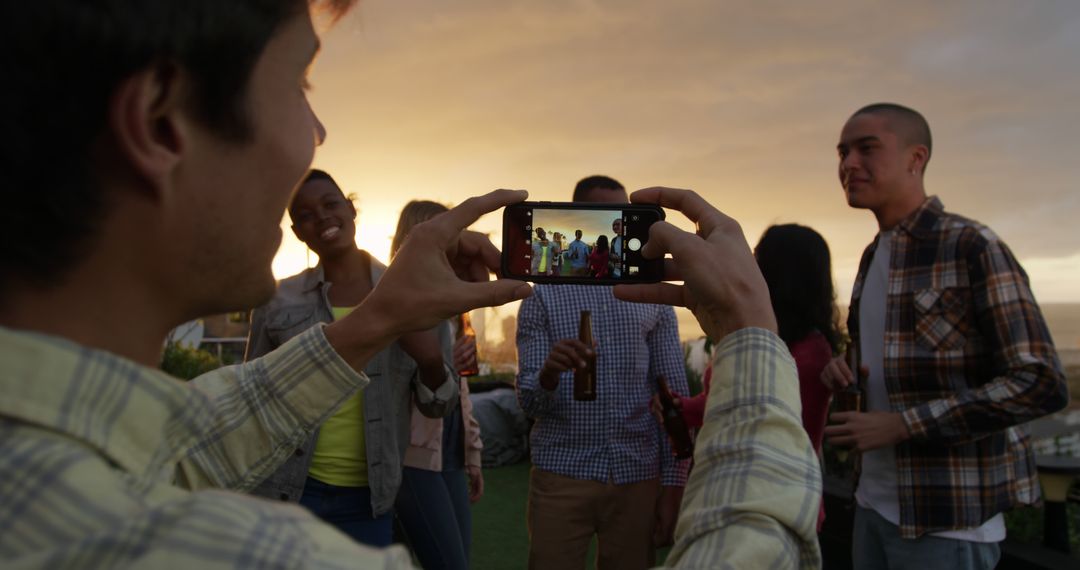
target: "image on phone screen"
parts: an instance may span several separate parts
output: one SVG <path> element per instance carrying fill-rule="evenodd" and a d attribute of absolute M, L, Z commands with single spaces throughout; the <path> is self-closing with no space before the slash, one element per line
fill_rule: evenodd
<path fill-rule="evenodd" d="M 663 261 L 645 259 L 640 251 L 648 239 L 649 226 L 665 217 L 661 208 L 649 205 L 524 202 L 506 208 L 504 212 L 503 271 L 505 277 L 543 283 L 605 284 L 657 282 L 663 280 Z"/>

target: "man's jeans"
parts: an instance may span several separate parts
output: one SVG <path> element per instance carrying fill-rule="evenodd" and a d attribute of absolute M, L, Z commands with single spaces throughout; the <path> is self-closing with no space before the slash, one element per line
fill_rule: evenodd
<path fill-rule="evenodd" d="M 889 522 L 873 510 L 856 506 L 852 551 L 853 567 L 860 570 L 888 569 L 893 570 L 931 570 L 936 569 L 961 570 L 993 569 L 1000 559 L 1000 549 L 998 543 L 981 543 L 924 535 L 916 539 L 904 539 L 900 537 L 899 527 Z"/>

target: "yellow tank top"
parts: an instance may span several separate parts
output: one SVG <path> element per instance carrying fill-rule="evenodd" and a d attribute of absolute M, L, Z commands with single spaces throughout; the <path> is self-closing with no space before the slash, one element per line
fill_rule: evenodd
<path fill-rule="evenodd" d="M 364 413 L 364 391 L 361 390 L 348 399 L 335 414 L 328 419 L 320 428 L 309 472 L 311 477 L 328 484 L 346 487 L 361 487 L 368 486 L 368 477 Z M 333 307 L 332 311 L 334 320 L 339 320 L 352 311 L 353 307 Z"/>

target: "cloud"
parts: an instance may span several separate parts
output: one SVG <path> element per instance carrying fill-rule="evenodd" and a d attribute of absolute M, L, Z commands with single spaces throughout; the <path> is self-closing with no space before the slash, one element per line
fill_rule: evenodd
<path fill-rule="evenodd" d="M 527 187 L 537 199 L 568 199 L 574 181 L 585 175 L 602 171 L 633 187 L 662 184 L 695 188 L 743 222 L 752 241 L 772 221 L 796 221 L 816 227 L 828 239 L 838 260 L 856 259 L 876 231 L 868 213 L 848 210 L 839 194 L 834 146 L 841 125 L 854 108 L 883 99 L 909 104 L 928 116 L 935 135 L 935 153 L 927 174 L 928 190 L 941 196 L 948 208 L 993 226 L 1021 258 L 1069 258 L 1080 251 L 1080 232 L 1070 231 L 1080 214 L 1076 190 L 1080 164 L 1075 158 L 1080 117 L 1080 3 L 1065 1 L 1020 4 L 1002 1 L 871 3 L 849 0 L 820 3 L 793 2 L 476 0 L 454 2 L 369 0 L 360 4 L 357 13 L 326 33 L 323 52 L 315 67 L 313 102 L 331 133 L 316 160 L 361 194 L 361 208 L 391 217 L 412 196 L 454 201 L 494 187 Z"/>

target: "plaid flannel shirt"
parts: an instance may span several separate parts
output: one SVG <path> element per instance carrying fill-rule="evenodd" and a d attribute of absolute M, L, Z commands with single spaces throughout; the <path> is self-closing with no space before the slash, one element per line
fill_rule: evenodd
<path fill-rule="evenodd" d="M 944 211 L 941 202 L 933 196 L 899 225 L 892 241 L 885 322 L 884 377 L 892 411 L 901 413 L 912 437 L 895 447 L 901 535 L 908 539 L 931 532 L 978 527 L 994 515 L 1019 505 L 1036 504 L 1040 497 L 1034 457 L 1026 434 L 1017 425 L 1064 408 L 1068 400 L 1063 371 L 1043 318 L 1031 292 L 1027 276 L 1005 244 L 991 230 L 978 223 Z M 853 290 L 847 326 L 852 337 L 858 343 L 859 303 L 863 282 L 876 246 L 876 240 L 864 252 Z"/>
<path fill-rule="evenodd" d="M 201 570 L 251 568 L 412 568 L 408 554 L 399 545 L 382 551 L 364 547 L 297 506 L 243 495 L 282 463 L 343 400 L 369 383 L 366 377 L 353 371 L 332 349 L 318 325 L 264 357 L 240 366 L 223 367 L 184 384 L 158 370 L 59 338 L 0 328 L 0 537 L 0 568 L 197 568 Z"/>

